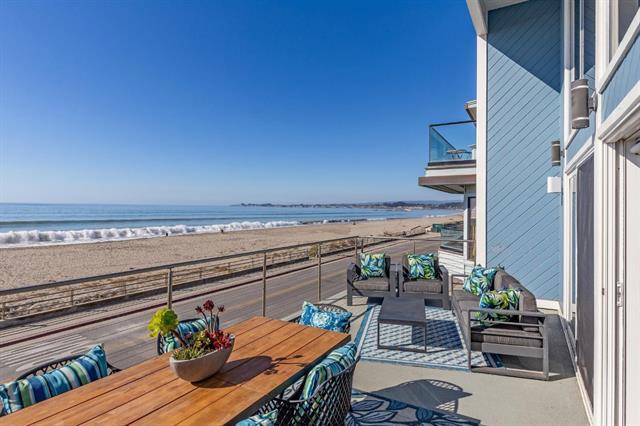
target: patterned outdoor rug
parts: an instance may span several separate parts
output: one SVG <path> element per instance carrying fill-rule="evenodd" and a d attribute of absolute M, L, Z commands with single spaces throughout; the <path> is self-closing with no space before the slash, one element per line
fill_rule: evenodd
<path fill-rule="evenodd" d="M 430 307 L 425 307 L 427 322 L 427 352 L 410 352 L 377 348 L 377 319 L 382 306 L 376 305 L 370 307 L 364 317 L 356 338 L 361 359 L 367 361 L 386 362 L 433 368 L 463 370 L 467 371 L 467 356 L 465 347 L 458 323 L 452 312 L 438 308 Z M 381 344 L 386 345 L 424 350 L 424 329 L 415 327 L 381 324 Z M 472 352 L 472 366 L 480 366 L 503 367 L 499 356 L 477 352 Z"/>
<path fill-rule="evenodd" d="M 380 396 L 355 390 L 352 393 L 352 410 L 345 421 L 345 426 L 384 425 L 432 425 L 436 426 L 453 425 L 479 425 L 479 421 L 443 411 L 418 407 L 398 401 L 385 398 Z"/>

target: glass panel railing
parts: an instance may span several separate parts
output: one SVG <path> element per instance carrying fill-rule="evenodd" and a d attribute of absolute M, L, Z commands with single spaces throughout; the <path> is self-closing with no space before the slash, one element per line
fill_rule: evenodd
<path fill-rule="evenodd" d="M 436 124 L 429 126 L 429 163 L 449 161 L 466 161 L 475 159 L 475 122 L 470 121 Z"/>
<path fill-rule="evenodd" d="M 442 225 L 441 231 L 441 239 L 448 241 L 441 243 L 441 248 L 460 253 L 463 253 L 464 227 L 463 222 L 447 224 Z"/>

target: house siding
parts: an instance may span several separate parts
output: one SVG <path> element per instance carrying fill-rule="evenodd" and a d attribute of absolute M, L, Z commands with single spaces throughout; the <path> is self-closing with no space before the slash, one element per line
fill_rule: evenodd
<path fill-rule="evenodd" d="M 636 37 L 633 45 L 628 52 L 609 83 L 605 88 L 603 92 L 603 115 L 605 120 L 614 111 L 616 107 L 640 80 L 640 37 Z"/>
<path fill-rule="evenodd" d="M 560 168 L 550 166 L 550 142 L 561 138 L 562 18 L 561 0 L 532 0 L 527 2 L 495 10 L 489 12 L 487 108 L 487 265 L 502 265 L 540 298 L 561 300 L 561 196 L 546 193 L 547 176 L 559 176 Z"/>

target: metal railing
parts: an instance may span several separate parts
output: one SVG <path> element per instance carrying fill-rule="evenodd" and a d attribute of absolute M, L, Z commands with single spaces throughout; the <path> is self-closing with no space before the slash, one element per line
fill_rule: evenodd
<path fill-rule="evenodd" d="M 322 301 L 322 263 L 352 256 L 357 257 L 359 252 L 390 242 L 413 241 L 413 250 L 415 254 L 417 242 L 425 241 L 442 243 L 449 240 L 427 238 L 380 236 L 352 236 L 299 244 L 148 267 L 113 273 L 64 280 L 9 289 L 0 290 L 0 324 L 5 321 L 59 313 L 83 306 L 116 302 L 136 297 L 166 293 L 166 305 L 171 308 L 175 299 L 175 290 L 215 283 L 225 279 L 254 274 L 254 278 L 238 283 L 225 284 L 206 290 L 209 293 L 261 282 L 261 311 L 264 316 L 267 310 L 267 283 L 269 279 L 282 274 L 310 268 L 317 267 L 317 298 Z M 269 275 L 275 268 L 281 271 Z"/>

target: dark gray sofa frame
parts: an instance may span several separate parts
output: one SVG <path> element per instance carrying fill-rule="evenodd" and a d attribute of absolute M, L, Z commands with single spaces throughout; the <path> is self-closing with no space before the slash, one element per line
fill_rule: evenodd
<path fill-rule="evenodd" d="M 347 272 L 347 305 L 352 307 L 353 295 L 367 297 L 397 297 L 398 278 L 397 265 L 391 265 L 391 260 L 390 256 L 385 256 L 385 272 L 384 277 L 378 278 L 371 278 L 364 280 L 361 279 L 360 270 L 360 258 L 357 259 L 357 263 L 350 263 Z M 372 288 L 385 280 L 387 285 L 386 289 L 378 288 Z"/>
<path fill-rule="evenodd" d="M 450 295 L 450 283 L 448 270 L 445 266 L 440 264 L 436 256 L 435 268 L 437 276 L 435 280 L 411 280 L 409 277 L 409 268 L 407 255 L 403 255 L 402 260 L 402 271 L 399 275 L 398 292 L 400 298 L 415 298 L 427 300 L 434 300 L 441 301 L 443 309 L 451 310 Z M 416 284 L 412 287 L 418 288 L 423 287 L 418 291 L 407 291 L 406 287 L 406 283 Z"/>
<path fill-rule="evenodd" d="M 500 310 L 480 308 L 473 308 L 466 310 L 461 310 L 456 302 L 456 292 L 452 292 L 452 311 L 458 318 L 467 351 L 467 365 L 470 371 L 509 376 L 545 380 L 549 379 L 549 360 L 548 331 L 546 323 L 546 314 L 539 311 L 526 311 L 521 303 L 516 313 L 512 310 Z M 537 358 L 542 360 L 542 367 L 540 371 L 506 368 L 482 367 L 471 367 L 471 351 L 477 351 L 502 355 Z M 476 313 L 485 313 L 506 314 L 511 315 L 511 321 L 500 321 L 489 318 L 481 321 L 476 318 Z M 466 276 L 454 274 L 450 276 L 450 286 L 453 290 L 453 278 Z M 534 346 L 522 344 L 523 341 L 532 342 L 539 342 Z M 487 338 L 495 341 L 489 342 L 483 340 Z M 477 336 L 481 336 L 481 341 L 477 341 Z"/>

